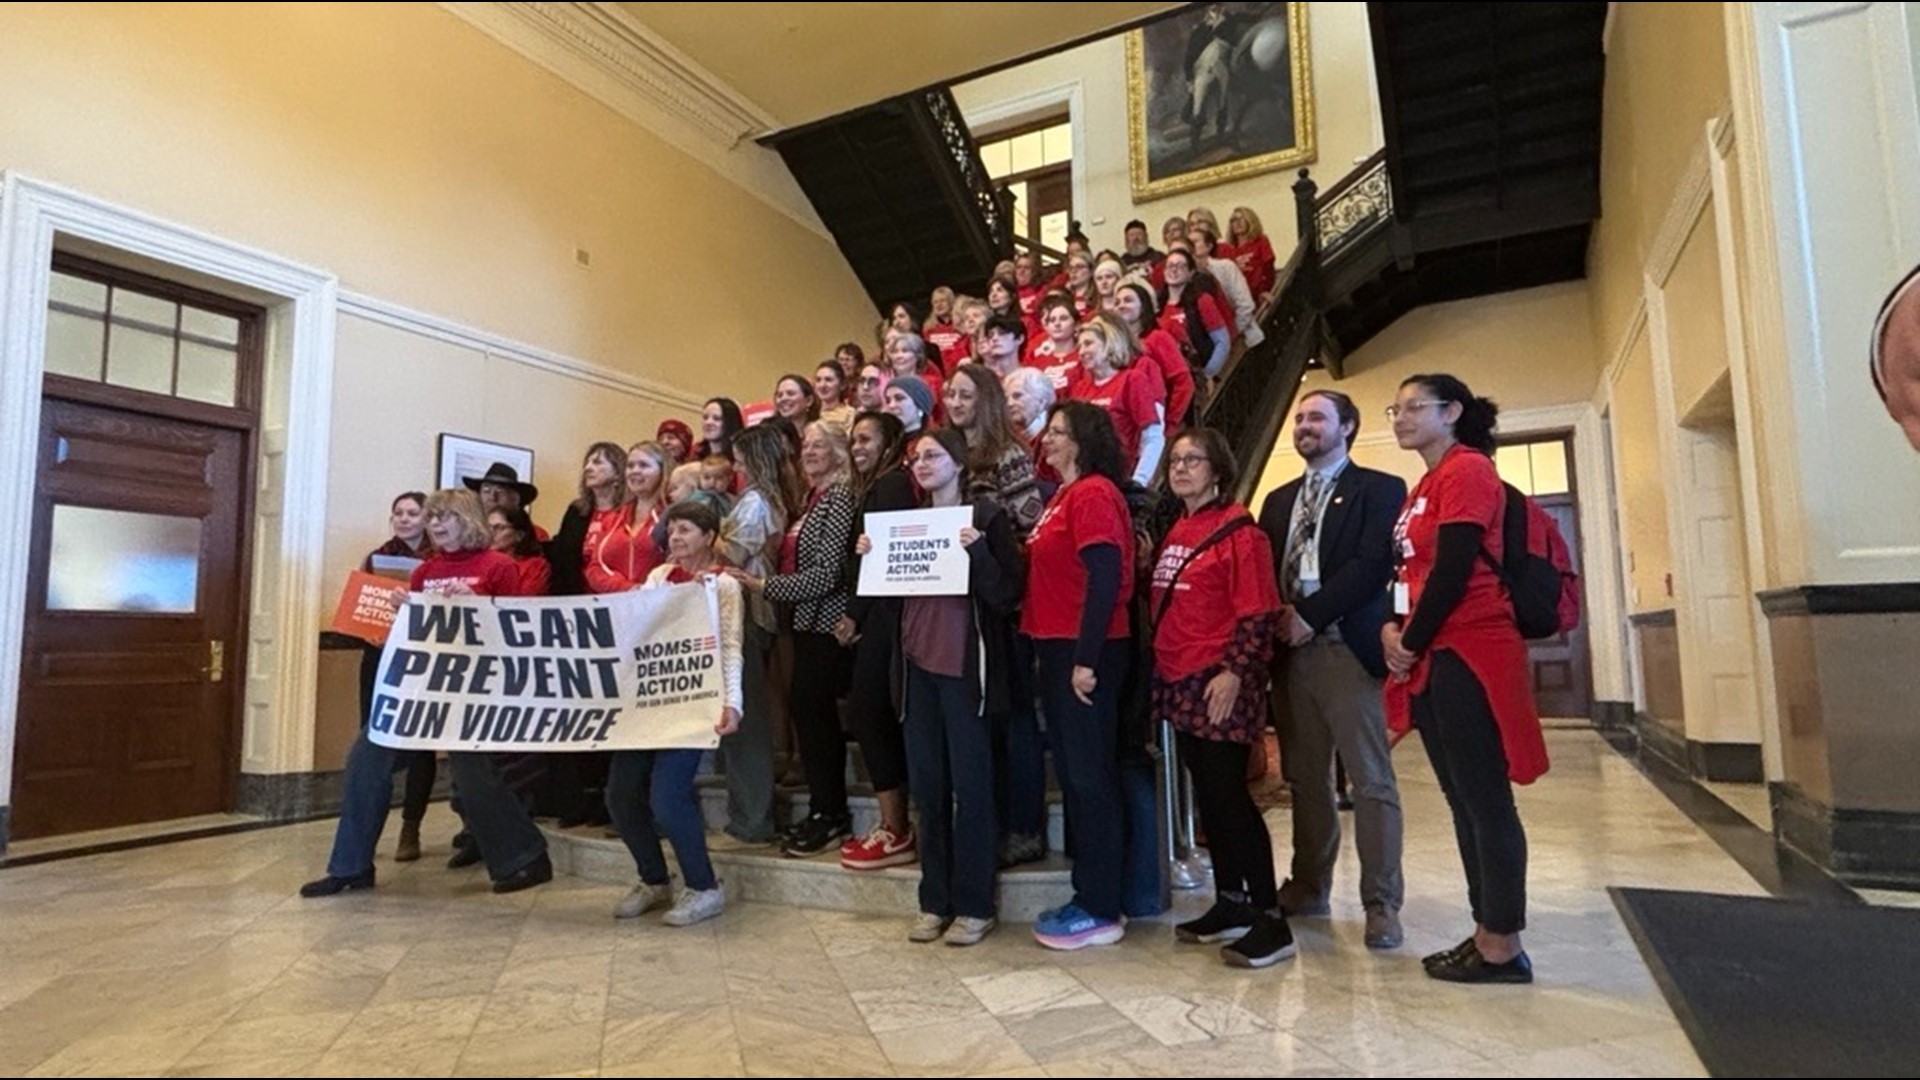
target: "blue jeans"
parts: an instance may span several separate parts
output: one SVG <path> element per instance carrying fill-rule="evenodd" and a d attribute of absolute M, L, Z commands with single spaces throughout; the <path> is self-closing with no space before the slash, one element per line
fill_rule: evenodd
<path fill-rule="evenodd" d="M 641 881 L 660 886 L 669 882 L 669 871 L 659 843 L 663 832 L 672 844 L 688 889 L 711 890 L 717 883 L 706 845 L 704 824 L 694 780 L 702 757 L 701 750 L 618 750 L 612 754 L 606 792 L 607 807 L 613 822 L 636 863 Z"/>
<path fill-rule="evenodd" d="M 1100 919 L 1115 920 L 1123 914 L 1124 870 L 1124 822 L 1117 746 L 1119 701 L 1132 648 L 1126 639 L 1106 641 L 1095 669 L 1096 683 L 1091 706 L 1080 701 L 1071 687 L 1075 642 L 1069 639 L 1040 639 L 1033 642 L 1038 662 L 1038 685 L 1072 836 L 1072 879 L 1075 905 Z"/>
<path fill-rule="evenodd" d="M 497 881 L 511 876 L 546 855 L 546 841 L 515 795 L 502 780 L 489 754 L 460 752 L 447 755 L 453 782 L 460 794 L 464 821 L 482 851 L 490 877 Z M 342 807 L 327 873 L 335 877 L 351 877 L 370 871 L 392 800 L 392 775 L 403 761 L 404 753 L 373 744 L 363 730 L 351 748 L 346 761 Z"/>
<path fill-rule="evenodd" d="M 1009 680 L 1013 706 L 1006 716 L 998 718 L 995 744 L 996 796 L 1000 826 L 1006 833 L 1044 836 L 1047 830 L 1044 744 L 1035 704 L 1034 655 L 1031 639 L 1017 635 L 1012 652 L 1012 668 Z"/>
<path fill-rule="evenodd" d="M 919 889 L 920 911 L 946 917 L 992 918 L 996 914 L 997 832 L 995 822 L 992 723 L 971 701 L 977 696 L 964 679 L 935 675 L 908 661 L 905 731 L 910 791 L 919 812 L 919 839 L 922 873 Z"/>

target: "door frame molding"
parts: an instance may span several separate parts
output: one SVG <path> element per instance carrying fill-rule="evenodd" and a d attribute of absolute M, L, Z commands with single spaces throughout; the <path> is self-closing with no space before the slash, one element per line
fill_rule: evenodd
<path fill-rule="evenodd" d="M 320 624 L 334 347 L 339 287 L 336 275 L 9 170 L 0 174 L 0 812 L 10 805 L 19 698 L 51 261 L 55 247 L 75 242 L 212 281 L 266 308 L 265 372 L 257 449 L 246 623 L 248 631 L 240 761 L 242 774 L 304 771 L 312 768 L 318 652 L 312 640 Z"/>

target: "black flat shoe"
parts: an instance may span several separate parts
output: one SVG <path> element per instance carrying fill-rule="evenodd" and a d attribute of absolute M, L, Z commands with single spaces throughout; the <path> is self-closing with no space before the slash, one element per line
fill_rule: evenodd
<path fill-rule="evenodd" d="M 375 871 L 370 868 L 363 873 L 346 877 L 337 877 L 330 875 L 304 884 L 299 891 L 302 898 L 317 898 L 333 896 L 343 892 L 373 888 L 375 884 Z"/>
<path fill-rule="evenodd" d="M 505 878 L 495 881 L 492 886 L 492 891 L 497 894 L 506 894 L 520 891 L 550 882 L 553 876 L 553 868 L 548 855 L 542 854 L 536 860 Z"/>
<path fill-rule="evenodd" d="M 477 844 L 471 843 L 463 846 L 456 846 L 447 863 L 447 868 L 451 870 L 458 870 L 475 865 L 483 861 L 484 856 Z"/>
<path fill-rule="evenodd" d="M 1427 976 L 1438 980 L 1459 983 L 1488 984 L 1530 984 L 1534 980 L 1530 960 L 1524 952 L 1517 953 L 1510 961 L 1502 963 L 1490 963 L 1476 948 L 1462 955 L 1426 968 Z"/>
<path fill-rule="evenodd" d="M 1452 947 L 1423 957 L 1421 962 L 1425 968 L 1431 968 L 1438 965 L 1457 961 L 1475 950 L 1474 939 L 1471 935 L 1460 943 Z"/>

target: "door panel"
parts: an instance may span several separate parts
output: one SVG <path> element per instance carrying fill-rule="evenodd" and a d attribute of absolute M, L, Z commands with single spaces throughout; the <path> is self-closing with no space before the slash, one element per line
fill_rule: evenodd
<path fill-rule="evenodd" d="M 49 397 L 43 403 L 13 804 L 14 835 L 24 838 L 216 812 L 227 808 L 235 766 L 236 670 L 213 663 L 215 652 L 238 655 L 247 438 L 241 431 Z"/>

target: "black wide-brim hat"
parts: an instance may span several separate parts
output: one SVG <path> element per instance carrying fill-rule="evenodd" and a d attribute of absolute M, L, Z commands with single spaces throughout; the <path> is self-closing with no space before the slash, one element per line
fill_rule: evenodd
<path fill-rule="evenodd" d="M 466 478 L 463 482 L 470 490 L 478 492 L 483 484 L 490 483 L 511 487 L 517 490 L 520 496 L 522 506 L 530 505 L 538 499 L 538 489 L 534 484 L 521 482 L 516 471 L 512 466 L 497 462 L 492 464 L 483 476 Z"/>

